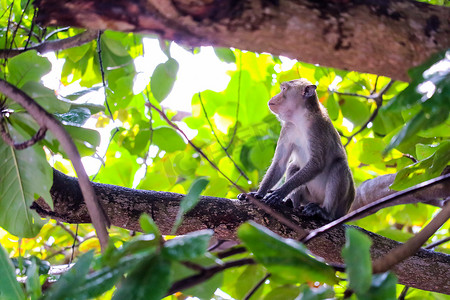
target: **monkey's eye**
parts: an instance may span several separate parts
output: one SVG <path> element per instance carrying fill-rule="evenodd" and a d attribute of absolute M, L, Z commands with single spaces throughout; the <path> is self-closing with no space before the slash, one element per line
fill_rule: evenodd
<path fill-rule="evenodd" d="M 282 86 L 280 87 L 282 92 L 283 92 L 288 88 L 284 85 L 280 85 Z"/>

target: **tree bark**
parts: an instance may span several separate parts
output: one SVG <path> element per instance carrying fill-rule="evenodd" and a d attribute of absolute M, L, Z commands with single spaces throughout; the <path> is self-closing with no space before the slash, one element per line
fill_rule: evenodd
<path fill-rule="evenodd" d="M 106 211 L 113 225 L 132 230 L 140 230 L 138 219 L 142 213 L 147 213 L 154 219 L 163 234 L 169 234 L 178 211 L 180 200 L 184 195 L 174 193 L 136 190 L 112 185 L 93 183 L 96 194 Z M 203 196 L 196 207 L 185 216 L 185 220 L 176 234 L 182 234 L 203 229 L 213 229 L 218 239 L 236 240 L 236 229 L 243 223 L 249 220 L 253 220 L 282 236 L 296 239 L 300 238 L 297 233 L 277 222 L 274 218 L 255 207 L 250 202 Z M 450 255 L 439 253 L 432 251 L 421 249 L 415 255 L 396 265 L 393 269 L 401 284 L 429 291 L 450 294 Z M 75 223 L 90 223 L 90 219 L 80 191 L 77 179 L 65 175 L 55 170 L 54 175 L 54 182 L 51 192 L 54 204 L 53 212 L 42 199 L 34 203 L 33 207 L 42 216 L 47 216 L 64 222 Z M 345 243 L 345 229 L 349 226 L 345 225 L 337 227 L 310 241 L 307 246 L 311 252 L 331 263 L 342 263 L 341 250 Z M 373 260 L 380 257 L 401 244 L 397 242 L 359 228 L 370 236 L 373 241 L 371 252 Z M 304 229 L 312 230 L 325 224 L 319 220 L 298 217 L 289 207 L 280 209 L 283 214 Z"/>
<path fill-rule="evenodd" d="M 420 64 L 432 54 L 450 47 L 450 7 L 434 6 L 410 0 L 387 0 L 379 1 L 367 0 L 349 1 L 345 0 L 325 1 L 295 0 L 200 1 L 184 0 L 134 0 L 130 1 L 118 0 L 109 1 L 77 0 L 66 1 L 52 0 L 39 0 L 34 3 L 39 8 L 38 21 L 45 25 L 72 26 L 102 30 L 107 29 L 157 34 L 162 38 L 193 46 L 210 45 L 236 48 L 258 52 L 268 52 L 274 55 L 282 55 L 305 62 L 347 70 L 377 74 L 408 82 L 407 69 Z"/>

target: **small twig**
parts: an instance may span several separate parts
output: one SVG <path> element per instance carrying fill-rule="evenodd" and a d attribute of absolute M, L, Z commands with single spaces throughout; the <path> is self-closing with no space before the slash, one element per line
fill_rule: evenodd
<path fill-rule="evenodd" d="M 75 247 L 78 235 L 79 224 L 76 224 L 76 230 L 73 242 L 71 248 L 71 255 L 70 259 L 69 264 L 73 262 L 74 255 L 75 251 Z"/>
<path fill-rule="evenodd" d="M 43 39 L 45 41 L 52 37 L 54 35 L 58 34 L 58 33 L 67 31 L 72 27 L 60 27 L 62 28 L 58 28 L 52 31 L 46 35 Z M 95 32 L 97 31 L 92 31 Z"/>
<path fill-rule="evenodd" d="M 317 229 L 310 232 L 307 236 L 300 240 L 301 242 L 306 243 L 312 239 L 327 231 L 344 223 L 354 219 L 368 211 L 376 209 L 380 207 L 386 203 L 391 202 L 399 198 L 418 191 L 420 190 L 448 180 L 450 179 L 450 174 L 446 174 L 427 181 L 421 183 L 407 189 L 395 193 L 387 196 L 380 199 L 351 212 L 344 216 L 321 227 Z"/>
<path fill-rule="evenodd" d="M 436 216 L 419 232 L 405 243 L 397 247 L 387 254 L 377 259 L 373 264 L 373 273 L 381 273 L 386 271 L 392 268 L 396 264 L 411 256 L 418 251 L 421 247 L 450 217 L 450 202 L 448 202 Z"/>
<path fill-rule="evenodd" d="M 201 96 L 201 94 L 199 91 L 198 95 L 202 109 L 205 115 L 205 117 L 213 134 L 213 135 L 218 143 L 225 153 L 226 155 L 234 165 L 241 175 L 248 181 L 250 181 L 250 180 L 246 175 L 244 172 L 237 164 L 233 159 L 228 152 L 228 149 L 231 144 L 231 143 L 226 147 L 224 147 L 222 143 L 220 141 L 209 118 L 205 107 Z M 237 125 L 234 127 L 237 128 Z"/>
<path fill-rule="evenodd" d="M 54 116 L 49 113 L 24 92 L 13 85 L 0 78 L 0 92 L 9 98 L 21 105 L 34 119 L 41 128 L 47 128 L 57 139 L 71 161 L 78 176 L 78 181 L 88 210 L 90 217 L 98 236 L 102 250 L 106 249 L 109 238 L 107 228 L 110 224 L 109 220 L 97 198 L 92 185 L 81 161 L 81 157 L 71 137 L 60 123 Z"/>
<path fill-rule="evenodd" d="M 436 247 L 449 241 L 450 241 L 450 236 L 448 237 L 447 237 L 443 239 L 437 241 L 426 246 L 425 249 L 432 249 Z"/>
<path fill-rule="evenodd" d="M 412 163 L 417 163 L 418 161 L 415 157 L 407 153 L 403 153 L 402 156 L 408 158 L 414 162 Z"/>
<path fill-rule="evenodd" d="M 352 134 L 348 137 L 347 136 L 347 141 L 344 147 L 347 147 L 350 142 L 352 141 L 353 137 L 360 133 L 367 128 L 368 125 L 374 120 L 378 113 L 378 112 L 382 105 L 383 99 L 383 94 L 391 87 L 394 82 L 393 80 L 390 80 L 388 84 L 378 93 L 376 94 L 372 94 L 368 96 L 353 94 L 353 96 L 362 97 L 366 98 L 367 99 L 374 99 L 376 104 L 376 107 L 374 111 L 371 115 L 370 117 L 361 128 Z M 335 92 L 342 95 L 343 93 Z"/>
<path fill-rule="evenodd" d="M 207 280 L 212 277 L 216 274 L 222 271 L 230 268 L 242 266 L 247 265 L 256 264 L 255 260 L 248 258 L 227 262 L 221 265 L 216 265 L 211 267 L 205 268 L 198 274 L 193 275 L 175 282 L 168 291 L 167 296 L 172 294 L 178 291 L 186 289 L 196 285 Z"/>
<path fill-rule="evenodd" d="M 238 246 L 230 249 L 225 250 L 221 252 L 216 253 L 217 257 L 221 259 L 235 255 L 240 254 L 247 252 L 247 249 L 243 246 Z"/>
<path fill-rule="evenodd" d="M 101 53 L 102 53 L 101 45 L 101 41 L 102 31 L 98 31 L 97 40 L 97 51 L 99 60 L 99 64 L 101 73 L 102 83 L 104 91 L 104 95 L 106 107 L 110 116 L 114 123 L 114 117 L 110 108 L 109 104 L 107 100 L 107 94 L 106 87 L 105 74 L 104 70 L 102 57 Z"/>
<path fill-rule="evenodd" d="M 188 268 L 196 271 L 202 272 L 206 269 L 204 267 L 198 264 L 188 261 L 185 261 L 181 262 L 181 263 Z"/>
<path fill-rule="evenodd" d="M 13 44 L 17 33 L 19 29 L 23 19 L 24 14 L 25 14 L 28 7 L 30 3 L 30 0 L 28 0 L 23 10 L 22 9 L 22 13 L 14 31 L 11 38 L 11 43 L 9 49 L 11 49 L 13 48 Z"/>
<path fill-rule="evenodd" d="M 75 233 L 62 223 L 63 222 L 58 221 L 55 223 L 65 231 L 71 235 L 73 239 L 79 241 L 77 242 L 81 242 L 82 240 L 82 238 L 78 236 L 77 230 L 78 232 L 78 227 L 77 225 L 76 232 L 77 233 Z"/>
<path fill-rule="evenodd" d="M 251 289 L 243 299 L 245 300 L 249 300 L 252 295 L 257 291 L 259 287 L 261 287 L 264 283 L 271 275 L 272 274 L 268 273 Z"/>
<path fill-rule="evenodd" d="M 168 118 L 164 112 L 159 109 L 149 102 L 146 105 L 156 110 L 167 123 L 173 128 L 182 134 L 190 145 L 205 159 L 208 163 L 226 179 L 237 189 L 242 193 L 247 193 L 244 189 L 234 182 L 225 174 L 219 169 L 217 165 L 212 162 L 200 148 L 194 144 L 180 128 Z M 249 194 L 247 194 L 247 198 L 257 207 L 275 218 L 281 223 L 303 236 L 307 236 L 307 231 L 301 228 L 280 213 L 272 209 L 267 205 L 255 198 Z"/>
<path fill-rule="evenodd" d="M 38 9 L 34 8 L 32 21 L 31 22 L 31 26 L 29 30 L 29 33 L 27 41 L 26 41 L 24 49 L 27 49 L 33 35 L 34 34 L 33 31 L 35 25 L 35 21 L 37 14 L 37 10 Z"/>
<path fill-rule="evenodd" d="M 10 58 L 18 55 L 26 51 L 35 50 L 41 54 L 52 51 L 62 50 L 85 44 L 92 41 L 97 35 L 97 31 L 88 30 L 80 34 L 64 39 L 51 41 L 47 41 L 37 45 L 30 47 L 26 48 L 12 49 L 6 49 L 0 50 L 0 59 Z"/>
<path fill-rule="evenodd" d="M 5 143 L 14 148 L 18 150 L 23 150 L 27 148 L 32 146 L 44 138 L 47 130 L 47 128 L 43 127 L 39 128 L 39 130 L 30 139 L 20 143 L 16 143 L 10 135 L 2 121 L 2 117 L 0 117 L 0 134 Z"/>
<path fill-rule="evenodd" d="M 207 250 L 209 252 L 213 251 L 219 247 L 227 241 L 225 240 L 218 239 L 216 243 L 210 246 Z"/>

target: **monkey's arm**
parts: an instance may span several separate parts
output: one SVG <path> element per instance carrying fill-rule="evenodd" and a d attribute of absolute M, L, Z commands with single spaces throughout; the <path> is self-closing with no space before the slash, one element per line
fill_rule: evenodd
<path fill-rule="evenodd" d="M 281 178 L 285 173 L 292 149 L 291 145 L 285 141 L 286 137 L 286 133 L 282 131 L 280 137 L 278 141 L 273 160 L 268 170 L 264 176 L 259 187 L 257 192 L 248 193 L 252 196 L 261 200 L 267 193 Z M 242 200 L 246 200 L 246 194 L 239 194 L 238 199 Z"/>
<path fill-rule="evenodd" d="M 306 183 L 316 177 L 320 173 L 322 172 L 325 167 L 325 161 L 326 161 L 324 149 L 318 146 L 312 154 L 305 166 L 292 175 L 282 186 L 274 191 L 270 194 L 264 197 L 264 201 L 270 205 L 274 204 L 279 203 L 290 193 L 295 189 Z"/>

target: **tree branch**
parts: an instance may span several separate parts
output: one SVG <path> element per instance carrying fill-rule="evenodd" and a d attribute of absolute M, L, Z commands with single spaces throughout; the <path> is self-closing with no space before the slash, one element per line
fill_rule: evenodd
<path fill-rule="evenodd" d="M 110 29 L 114 30 L 158 34 L 161 38 L 192 46 L 208 45 L 230 47 L 258 52 L 268 52 L 274 55 L 281 55 L 309 63 L 349 70 L 379 74 L 408 82 L 407 70 L 420 64 L 432 54 L 450 47 L 449 7 L 431 5 L 410 0 L 374 1 L 370 0 L 352 1 L 320 1 L 298 0 L 270 1 L 255 1 L 263 7 L 256 8 L 252 1 L 201 1 L 194 11 L 187 0 L 168 1 L 142 0 L 125 1 L 121 0 L 108 1 L 108 6 L 92 0 L 41 0 L 33 2 L 39 9 L 37 20 L 45 25 L 72 26 L 100 30 Z M 390 51 L 385 51 L 388 44 Z"/>
<path fill-rule="evenodd" d="M 107 211 L 114 212 L 110 214 L 112 225 L 132 230 L 140 231 L 139 218 L 142 213 L 147 213 L 153 218 L 163 234 L 169 234 L 179 208 L 180 201 L 184 195 L 174 193 L 136 190 L 112 185 L 93 183 L 94 190 L 100 201 Z M 196 207 L 186 215 L 183 223 L 178 230 L 179 235 L 203 229 L 213 229 L 217 239 L 236 240 L 236 230 L 243 223 L 249 220 L 253 220 L 282 236 L 295 239 L 302 238 L 299 233 L 282 224 L 250 202 L 203 196 Z M 420 249 L 417 253 L 395 266 L 394 271 L 398 277 L 400 283 L 420 289 L 450 294 L 450 255 L 435 252 L 428 250 Z M 54 182 L 51 192 L 54 204 L 53 212 L 43 200 L 39 200 L 32 205 L 41 216 L 48 216 L 61 221 L 72 223 L 89 223 L 90 219 L 76 179 L 54 171 Z M 313 254 L 321 257 L 331 264 L 342 264 L 341 250 L 345 243 L 345 230 L 348 225 L 341 225 L 310 241 L 306 246 Z M 372 258 L 375 259 L 383 256 L 401 244 L 373 233 L 365 231 L 373 240 L 371 251 Z M 280 207 L 280 213 L 297 225 L 305 230 L 313 230 L 326 224 L 322 221 L 300 217 L 287 207 Z M 413 199 L 411 194 L 408 199 Z M 448 189 L 444 191 L 448 194 Z"/>
<path fill-rule="evenodd" d="M 0 59 L 10 58 L 18 55 L 26 51 L 35 50 L 42 54 L 47 52 L 54 51 L 62 50 L 78 46 L 80 46 L 93 40 L 97 37 L 98 32 L 94 30 L 87 30 L 80 34 L 64 39 L 48 41 L 42 43 L 37 45 L 26 48 L 14 49 L 0 49 Z"/>
<path fill-rule="evenodd" d="M 102 249 L 106 249 L 109 237 L 106 226 L 109 226 L 109 221 L 102 207 L 98 201 L 87 174 L 81 161 L 80 155 L 72 139 L 61 124 L 50 114 L 25 93 L 16 87 L 0 78 L 0 92 L 9 98 L 21 105 L 33 118 L 41 128 L 45 128 L 51 131 L 58 140 L 71 161 L 79 179 L 79 184 L 94 226 L 97 232 Z"/>

